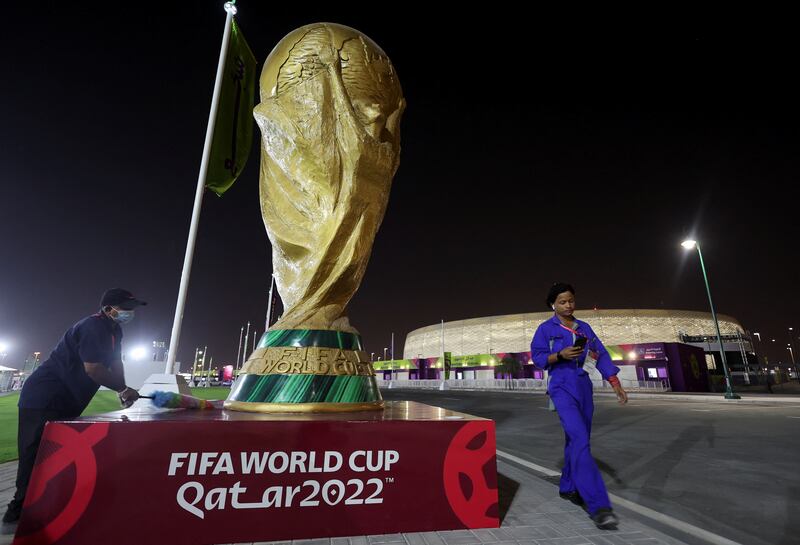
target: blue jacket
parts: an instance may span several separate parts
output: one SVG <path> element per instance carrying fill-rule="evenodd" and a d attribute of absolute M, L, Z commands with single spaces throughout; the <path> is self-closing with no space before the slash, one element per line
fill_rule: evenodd
<path fill-rule="evenodd" d="M 531 343 L 531 354 L 534 364 L 538 367 L 549 371 L 552 386 L 575 377 L 588 375 L 582 367 L 588 352 L 592 352 L 595 356 L 597 368 L 604 380 L 619 373 L 619 368 L 614 365 L 606 349 L 598 337 L 587 323 L 576 319 L 575 332 L 577 336 L 585 336 L 588 340 L 583 352 L 576 360 L 548 364 L 547 360 L 549 355 L 574 345 L 574 336 L 570 329 L 562 325 L 558 317 L 554 316 L 538 326 Z"/>

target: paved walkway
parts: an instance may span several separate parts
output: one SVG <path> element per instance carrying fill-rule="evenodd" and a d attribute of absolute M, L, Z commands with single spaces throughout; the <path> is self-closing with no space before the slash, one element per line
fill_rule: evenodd
<path fill-rule="evenodd" d="M 639 393 L 634 390 L 628 391 L 629 399 L 658 399 L 677 400 L 690 402 L 707 403 L 748 404 L 774 404 L 778 405 L 791 404 L 800 404 L 800 395 L 786 395 L 762 393 L 745 393 L 737 392 L 741 399 L 736 400 L 729 400 L 724 398 L 724 393 L 697 393 L 683 392 L 651 393 Z M 613 392 L 601 392 L 595 391 L 594 396 L 614 396 Z"/>
<path fill-rule="evenodd" d="M 555 477 L 539 476 L 533 471 L 499 458 L 498 464 L 502 526 L 497 529 L 469 530 L 379 535 L 273 542 L 277 545 L 688 545 L 696 545 L 707 542 L 677 532 L 622 506 L 615 507 L 622 522 L 616 531 L 598 530 L 582 509 L 559 498 Z M 4 508 L 13 493 L 13 485 L 16 469 L 16 461 L 0 465 L 0 501 Z M 13 536 L 0 534 L 0 545 L 10 544 Z M 265 541 L 252 545 L 263 545 Z M 146 545 L 160 545 L 155 542 Z"/>
<path fill-rule="evenodd" d="M 622 523 L 616 531 L 604 531 L 597 529 L 582 509 L 558 498 L 557 472 L 505 456 L 498 455 L 498 466 L 502 523 L 500 529 L 450 531 L 346 537 L 338 538 L 272 542 L 276 545 L 617 545 L 696 545 L 712 543 L 716 545 L 736 545 L 731 541 L 714 535 L 704 534 L 702 529 L 696 529 L 620 498 L 611 497 Z M 632 398 L 678 399 L 698 403 L 800 403 L 800 396 L 750 393 L 742 394 L 742 400 L 726 400 L 719 394 L 666 393 L 662 394 L 631 393 Z M 0 512 L 4 512 L 6 505 L 13 494 L 17 462 L 0 463 Z M 0 545 L 11 544 L 12 536 L 0 533 Z M 596 396 L 614 395 L 597 392 Z"/>

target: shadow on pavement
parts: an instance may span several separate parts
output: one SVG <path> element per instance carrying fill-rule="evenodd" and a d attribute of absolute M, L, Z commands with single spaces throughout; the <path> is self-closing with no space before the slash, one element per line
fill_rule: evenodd
<path fill-rule="evenodd" d="M 498 482 L 499 510 L 499 516 L 501 524 L 504 520 L 511 506 L 519 488 L 520 484 L 500 473 L 497 474 Z"/>

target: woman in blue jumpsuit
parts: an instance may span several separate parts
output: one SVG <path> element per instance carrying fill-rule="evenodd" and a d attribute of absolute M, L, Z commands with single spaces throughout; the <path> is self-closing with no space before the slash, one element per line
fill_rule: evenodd
<path fill-rule="evenodd" d="M 547 303 L 555 312 L 553 317 L 539 326 L 531 342 L 532 359 L 537 366 L 549 371 L 548 393 L 558 413 L 565 435 L 564 466 L 560 482 L 560 496 L 577 504 L 584 503 L 591 517 L 599 528 L 614 528 L 619 521 L 612 511 L 609 498 L 602 477 L 592 456 L 589 443 L 593 410 L 592 383 L 583 365 L 589 352 L 596 361 L 596 366 L 602 377 L 612 385 L 621 404 L 627 403 L 627 395 L 616 376 L 619 370 L 612 362 L 604 346 L 587 323 L 574 318 L 573 314 L 575 306 L 574 289 L 570 284 L 556 283 L 547 295 Z M 576 347 L 576 342 L 586 342 L 583 348 Z M 586 341 L 578 341 L 582 336 Z"/>

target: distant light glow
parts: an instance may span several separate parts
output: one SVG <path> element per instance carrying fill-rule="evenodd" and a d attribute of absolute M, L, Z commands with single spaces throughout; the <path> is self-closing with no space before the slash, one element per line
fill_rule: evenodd
<path fill-rule="evenodd" d="M 690 239 L 684 240 L 681 244 L 682 247 L 688 250 L 695 248 L 696 244 L 697 244 L 695 240 Z"/>
<path fill-rule="evenodd" d="M 132 359 L 137 360 L 141 360 L 148 356 L 148 349 L 143 346 L 137 346 L 131 351 L 131 355 Z"/>
<path fill-rule="evenodd" d="M 632 351 L 628 353 L 628 358 L 631 360 L 633 360 L 637 358 L 637 356 L 636 352 Z"/>

